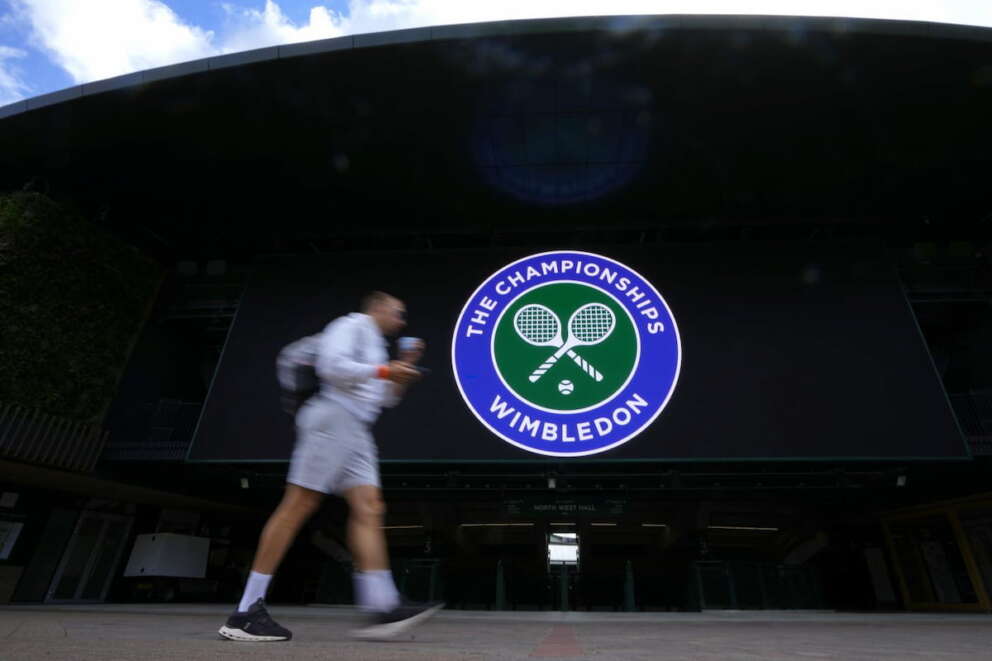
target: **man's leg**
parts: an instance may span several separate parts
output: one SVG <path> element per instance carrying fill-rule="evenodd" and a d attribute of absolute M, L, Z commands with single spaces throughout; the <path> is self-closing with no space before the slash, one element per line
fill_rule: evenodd
<path fill-rule="evenodd" d="M 379 485 L 379 476 L 376 447 L 366 427 L 356 426 L 352 431 L 359 442 L 346 467 L 343 494 L 349 505 L 348 538 L 356 570 L 354 576 L 356 602 L 360 608 L 370 613 L 370 624 L 351 632 L 356 638 L 371 640 L 386 640 L 395 638 L 429 618 L 441 608 L 444 604 L 403 605 L 389 569 L 389 560 L 383 527 L 385 508 Z"/>
<path fill-rule="evenodd" d="M 283 499 L 270 516 L 261 534 L 248 583 L 238 608 L 238 612 L 244 612 L 259 599 L 264 599 L 270 580 L 303 525 L 321 505 L 324 497 L 323 493 L 291 484 L 287 484 Z"/>
<path fill-rule="evenodd" d="M 346 490 L 344 494 L 349 506 L 348 541 L 354 560 L 356 572 L 354 578 L 357 603 L 362 610 L 385 612 L 393 610 L 401 602 L 391 574 L 383 526 L 385 507 L 379 487 L 371 485 L 359 485 Z"/>
<path fill-rule="evenodd" d="M 262 531 L 252 570 L 260 573 L 271 574 L 275 572 L 303 524 L 319 509 L 325 497 L 324 493 L 292 484 L 287 484 L 283 499 L 270 517 Z"/>
<path fill-rule="evenodd" d="M 380 490 L 377 486 L 363 485 L 346 490 L 345 495 L 350 509 L 348 522 L 349 542 L 355 562 L 355 583 L 356 601 L 360 608 L 370 612 L 371 623 L 352 632 L 356 638 L 371 640 L 389 640 L 403 634 L 432 616 L 444 606 L 439 603 L 403 606 L 390 571 L 385 536 L 382 527 L 385 509 Z"/>
<path fill-rule="evenodd" d="M 304 488 L 294 484 L 287 484 L 283 498 L 276 510 L 271 514 L 262 532 L 251 572 L 239 606 L 218 632 L 222 637 L 237 641 L 262 642 L 291 640 L 292 633 L 274 621 L 268 614 L 264 604 L 264 599 L 272 577 L 302 526 L 320 506 L 324 496 L 321 492 Z"/>

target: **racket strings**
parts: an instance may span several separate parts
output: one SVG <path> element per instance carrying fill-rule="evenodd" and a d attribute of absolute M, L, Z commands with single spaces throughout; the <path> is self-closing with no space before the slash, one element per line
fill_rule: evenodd
<path fill-rule="evenodd" d="M 612 328 L 614 321 L 613 313 L 604 306 L 591 306 L 580 311 L 570 323 L 569 330 L 573 336 L 582 342 L 587 343 L 599 341 L 607 335 Z"/>
<path fill-rule="evenodd" d="M 525 307 L 520 311 L 515 320 L 516 327 L 521 336 L 532 342 L 546 343 L 551 341 L 559 332 L 559 322 L 551 313 L 540 308 Z"/>

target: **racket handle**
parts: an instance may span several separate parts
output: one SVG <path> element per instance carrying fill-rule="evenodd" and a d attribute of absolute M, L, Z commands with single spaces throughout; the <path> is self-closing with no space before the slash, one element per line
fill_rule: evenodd
<path fill-rule="evenodd" d="M 575 361 L 581 369 L 597 382 L 603 381 L 603 376 L 599 371 L 580 356 L 573 351 L 575 350 L 568 350 L 567 355 Z"/>
<path fill-rule="evenodd" d="M 557 352 L 552 355 L 543 363 L 539 367 L 535 369 L 529 377 L 530 382 L 535 383 L 557 362 L 559 356 Z"/>

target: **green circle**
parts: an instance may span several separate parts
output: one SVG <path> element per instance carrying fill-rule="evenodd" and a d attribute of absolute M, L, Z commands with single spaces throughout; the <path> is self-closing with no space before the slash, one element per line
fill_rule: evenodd
<path fill-rule="evenodd" d="M 534 406 L 557 411 L 576 411 L 595 406 L 609 399 L 626 383 L 635 366 L 637 355 L 637 334 L 629 316 L 622 306 L 602 290 L 579 283 L 555 283 L 535 288 L 518 297 L 504 312 L 494 332 L 493 350 L 496 369 L 513 392 Z M 599 343 L 575 346 L 572 351 L 603 375 L 599 382 L 566 353 L 533 383 L 530 376 L 558 350 L 555 345 L 535 346 L 524 339 L 513 324 L 517 311 L 527 305 L 537 304 L 545 306 L 557 317 L 563 343 L 570 339 L 568 324 L 574 312 L 588 303 L 599 303 L 611 309 L 615 320 L 612 332 Z M 574 388 L 568 395 L 558 388 L 563 380 L 571 381 Z"/>

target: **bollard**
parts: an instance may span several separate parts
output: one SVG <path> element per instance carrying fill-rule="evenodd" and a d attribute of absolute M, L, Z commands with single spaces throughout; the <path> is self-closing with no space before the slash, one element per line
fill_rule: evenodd
<path fill-rule="evenodd" d="M 631 560 L 627 560 L 625 564 L 624 599 L 624 611 L 631 612 L 636 609 L 635 604 L 634 579 Z"/>
<path fill-rule="evenodd" d="M 505 595 L 505 582 L 503 564 L 503 562 L 501 558 L 497 563 L 496 572 L 496 599 L 495 610 L 506 610 Z"/>
<path fill-rule="evenodd" d="M 438 592 L 439 576 L 439 562 L 436 561 L 431 564 L 430 569 L 428 595 L 428 601 L 437 601 L 439 598 Z"/>
<path fill-rule="evenodd" d="M 560 567 L 560 611 L 569 611 L 568 584 L 568 576 L 567 565 L 563 564 Z"/>

